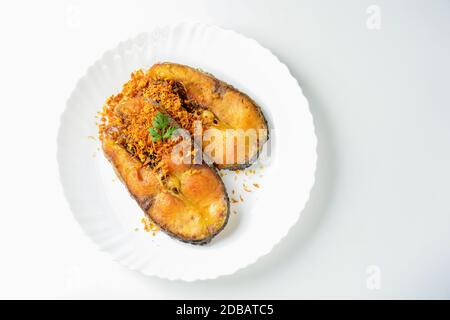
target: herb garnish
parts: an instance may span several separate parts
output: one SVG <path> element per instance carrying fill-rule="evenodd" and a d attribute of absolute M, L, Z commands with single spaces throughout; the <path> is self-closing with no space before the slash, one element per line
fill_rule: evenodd
<path fill-rule="evenodd" d="M 160 112 L 158 112 L 156 116 L 154 118 L 152 122 L 153 127 L 150 127 L 148 130 L 150 134 L 152 137 L 152 141 L 155 142 L 159 140 L 163 141 L 169 139 L 174 131 L 177 129 L 173 126 L 169 126 L 169 120 L 168 116 Z"/>

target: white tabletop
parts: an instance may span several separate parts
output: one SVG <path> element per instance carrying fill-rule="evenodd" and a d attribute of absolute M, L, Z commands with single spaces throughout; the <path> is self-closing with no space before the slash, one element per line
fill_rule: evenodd
<path fill-rule="evenodd" d="M 0 5 L 2 113 L 0 132 L 2 137 L 0 223 L 0 298 L 146 298 L 150 299 L 277 298 L 450 298 L 450 121 L 450 2 L 445 0 L 423 1 L 191 1 L 127 1 L 122 3 L 54 0 L 47 3 L 31 1 L 4 2 Z M 298 80 L 310 104 L 316 125 L 319 158 L 316 183 L 309 202 L 298 223 L 274 250 L 255 264 L 231 276 L 195 283 L 172 282 L 144 276 L 120 266 L 106 254 L 98 251 L 73 218 L 61 191 L 56 160 L 56 137 L 61 113 L 76 82 L 102 53 L 128 37 L 166 23 L 188 19 L 211 23 L 237 31 L 255 39 L 274 52 Z"/>

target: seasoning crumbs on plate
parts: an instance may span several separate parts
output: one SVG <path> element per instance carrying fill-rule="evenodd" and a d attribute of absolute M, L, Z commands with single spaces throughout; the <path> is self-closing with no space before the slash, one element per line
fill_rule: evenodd
<path fill-rule="evenodd" d="M 141 220 L 141 222 L 144 226 L 144 230 L 147 232 L 152 232 L 153 237 L 155 235 L 158 230 L 159 232 L 159 227 L 146 216 L 144 216 Z"/>

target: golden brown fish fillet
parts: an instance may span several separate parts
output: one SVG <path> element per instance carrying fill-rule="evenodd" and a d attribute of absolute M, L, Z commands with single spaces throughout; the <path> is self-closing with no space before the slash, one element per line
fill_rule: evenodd
<path fill-rule="evenodd" d="M 124 139 L 117 136 L 118 128 L 113 126 L 102 131 L 101 139 L 103 150 L 106 157 L 112 164 L 118 176 L 126 186 L 129 192 L 152 221 L 168 234 L 182 241 L 194 244 L 206 244 L 225 227 L 229 216 L 229 200 L 222 181 L 214 169 L 205 164 L 186 164 L 173 162 L 171 154 L 164 155 L 156 167 L 164 167 L 164 174 L 130 154 L 118 140 Z M 122 117 L 122 124 L 129 120 L 129 117 L 134 117 L 146 104 L 140 100 L 134 99 L 132 100 L 125 100 L 117 105 L 113 112 Z"/>
<path fill-rule="evenodd" d="M 214 120 L 209 127 L 220 131 L 223 137 L 224 153 L 208 152 L 208 141 L 204 141 L 203 150 L 215 163 L 218 168 L 234 170 L 247 167 L 255 161 L 264 144 L 268 139 L 268 129 L 267 122 L 259 106 L 248 96 L 224 82 L 207 73 L 184 65 L 166 62 L 153 65 L 147 73 L 150 77 L 156 80 L 172 80 L 181 84 L 188 99 L 201 111 L 212 116 Z M 244 141 L 246 151 L 239 153 L 238 141 Z M 235 136 L 227 135 L 227 129 L 241 129 L 241 131 L 234 131 Z M 252 133 L 256 133 L 256 138 Z M 194 112 L 198 110 L 190 110 Z"/>

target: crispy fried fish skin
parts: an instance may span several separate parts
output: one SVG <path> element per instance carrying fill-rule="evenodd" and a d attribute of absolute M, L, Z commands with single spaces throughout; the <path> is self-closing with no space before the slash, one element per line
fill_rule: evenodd
<path fill-rule="evenodd" d="M 171 236 L 185 242 L 193 244 L 206 244 L 224 228 L 228 220 L 229 214 L 229 200 L 222 181 L 213 168 L 205 164 L 199 165 L 176 164 L 169 159 L 163 159 L 167 165 L 168 173 L 164 181 L 150 168 L 131 156 L 122 146 L 118 144 L 105 133 L 102 138 L 102 145 L 105 156 L 112 164 L 118 176 L 125 185 L 130 193 L 144 211 L 154 223 Z"/>
<path fill-rule="evenodd" d="M 222 81 L 209 74 L 193 68 L 179 64 L 166 62 L 155 64 L 147 71 L 151 78 L 156 79 L 172 80 L 181 84 L 184 88 L 186 92 L 187 98 L 202 108 L 206 109 L 213 113 L 219 123 L 216 128 L 224 132 L 228 129 L 241 129 L 246 132 L 250 129 L 254 130 L 258 137 L 256 142 L 245 142 L 245 153 L 244 157 L 233 156 L 226 159 L 218 159 L 208 154 L 214 161 L 218 169 L 227 169 L 231 170 L 242 169 L 251 165 L 256 159 L 264 144 L 268 139 L 269 135 L 267 122 L 260 108 L 250 97 Z M 229 146 L 225 148 L 224 154 L 231 151 Z M 232 152 L 236 152 L 238 147 L 235 144 Z"/>

